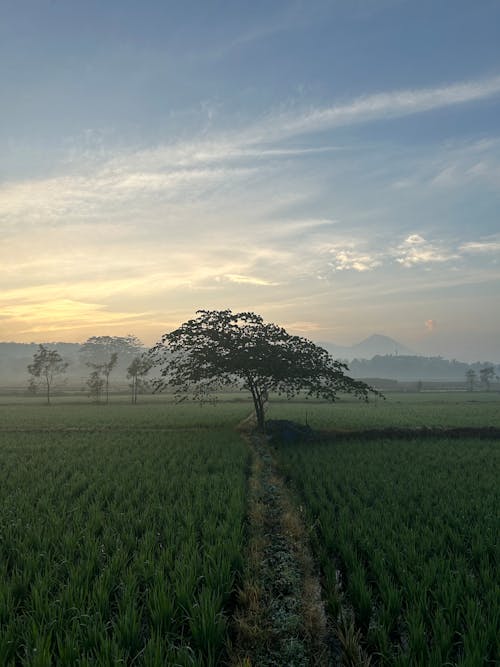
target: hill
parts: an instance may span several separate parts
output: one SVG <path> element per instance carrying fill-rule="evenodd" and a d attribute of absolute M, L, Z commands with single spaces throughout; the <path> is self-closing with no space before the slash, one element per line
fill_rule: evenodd
<path fill-rule="evenodd" d="M 373 334 L 360 342 L 352 346 L 340 346 L 330 342 L 320 342 L 319 344 L 330 352 L 334 358 L 345 359 L 349 361 L 353 359 L 370 359 L 377 355 L 383 356 L 388 355 L 414 355 L 415 353 L 403 344 L 388 336 L 377 334 Z"/>

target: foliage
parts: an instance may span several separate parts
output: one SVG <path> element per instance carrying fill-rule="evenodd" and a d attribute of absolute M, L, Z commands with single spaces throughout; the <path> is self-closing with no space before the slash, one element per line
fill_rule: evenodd
<path fill-rule="evenodd" d="M 495 375 L 495 370 L 493 366 L 488 364 L 481 368 L 479 372 L 480 381 L 482 386 L 488 391 L 490 390 L 490 382 L 494 379 Z"/>
<path fill-rule="evenodd" d="M 223 612 L 241 565 L 245 495 L 246 448 L 230 428 L 210 431 L 164 433 L 152 432 L 86 432 L 0 434 L 0 527 L 0 665 L 204 665 L 220 665 L 220 654 L 226 640 L 226 620 Z"/>
<path fill-rule="evenodd" d="M 347 365 L 333 359 L 327 351 L 307 339 L 289 334 L 283 328 L 271 323 L 265 323 L 261 317 L 251 312 L 233 313 L 229 310 L 218 311 L 198 310 L 198 318 L 190 320 L 177 329 L 163 336 L 161 341 L 152 351 L 152 358 L 162 365 L 161 378 L 155 386 L 160 390 L 171 384 L 178 395 L 184 396 L 191 392 L 196 399 L 207 400 L 218 388 L 231 386 L 238 382 L 251 393 L 258 427 L 264 429 L 265 405 L 271 391 L 289 398 L 301 392 L 306 396 L 335 401 L 338 392 L 349 392 L 365 400 L 372 389 L 363 382 L 354 380 L 346 375 Z"/>
<path fill-rule="evenodd" d="M 137 401 L 138 393 L 145 390 L 149 387 L 150 383 L 145 377 L 148 374 L 152 367 L 152 361 L 147 355 L 143 354 L 135 357 L 127 368 L 127 378 L 131 380 L 130 386 L 132 395 L 132 403 L 136 405 Z"/>
<path fill-rule="evenodd" d="M 92 336 L 83 343 L 80 349 L 80 353 L 86 364 L 91 363 L 98 364 L 108 362 L 113 354 L 128 356 L 135 355 L 143 349 L 143 345 L 139 339 L 131 334 L 127 336 Z"/>
<path fill-rule="evenodd" d="M 89 388 L 89 395 L 95 402 L 100 403 L 102 395 L 105 385 L 105 380 L 101 373 L 101 368 L 97 367 L 91 372 L 88 380 L 87 381 L 87 385 Z"/>
<path fill-rule="evenodd" d="M 283 467 L 297 491 L 313 527 L 313 547 L 322 567 L 326 598 L 330 612 L 336 617 L 343 607 L 353 607 L 357 628 L 363 633 L 365 647 L 385 665 L 493 664 L 500 651 L 498 628 L 500 609 L 496 560 L 497 550 L 500 460 L 497 442 L 492 440 L 439 438 L 432 440 L 382 440 L 367 442 L 351 439 L 348 445 L 340 440 L 313 445 L 293 444 L 278 452 Z"/>
<path fill-rule="evenodd" d="M 93 369 L 87 382 L 90 390 L 90 394 L 98 403 L 104 393 L 106 403 L 109 403 L 109 378 L 111 373 L 117 364 L 120 355 L 129 357 L 142 349 L 142 342 L 132 334 L 124 337 L 114 336 L 95 336 L 91 337 L 82 345 L 80 353 L 87 366 Z"/>
<path fill-rule="evenodd" d="M 50 350 L 41 343 L 38 347 L 38 351 L 34 354 L 32 363 L 28 365 L 28 371 L 32 377 L 30 380 L 30 393 L 36 393 L 36 386 L 39 382 L 45 385 L 47 403 L 50 404 L 51 390 L 55 377 L 62 374 L 66 371 L 68 365 L 56 350 Z"/>
<path fill-rule="evenodd" d="M 90 396 L 93 397 L 96 402 L 100 402 L 101 397 L 104 392 L 107 404 L 109 401 L 109 377 L 117 362 L 118 356 L 117 352 L 112 352 L 107 362 L 99 363 L 94 363 L 88 362 L 88 365 L 93 369 L 87 382 L 90 390 Z"/>

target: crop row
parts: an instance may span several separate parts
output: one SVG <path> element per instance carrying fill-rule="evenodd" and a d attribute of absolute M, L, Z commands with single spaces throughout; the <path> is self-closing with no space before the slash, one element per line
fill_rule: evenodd
<path fill-rule="evenodd" d="M 226 638 L 226 620 L 223 613 L 241 565 L 245 495 L 246 450 L 230 430 L 213 430 L 209 432 L 141 433 L 103 433 L 1 434 L 2 464 L 0 490 L 0 664 L 29 666 L 119 664 L 150 665 L 168 664 L 191 665 L 216 665 Z"/>
<path fill-rule="evenodd" d="M 379 665 L 471 665 L 493 664 L 500 654 L 500 583 L 498 577 L 498 523 L 500 463 L 498 442 L 479 440 L 436 440 L 419 441 L 341 441 L 311 445 L 300 444 L 287 446 L 281 453 L 282 462 L 306 509 L 310 523 L 314 526 L 313 546 L 323 571 L 325 593 L 330 613 L 335 617 L 348 605 L 354 610 L 356 625 L 361 629 L 366 649 Z"/>

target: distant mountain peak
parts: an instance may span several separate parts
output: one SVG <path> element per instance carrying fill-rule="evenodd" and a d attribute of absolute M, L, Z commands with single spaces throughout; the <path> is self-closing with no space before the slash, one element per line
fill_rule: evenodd
<path fill-rule="evenodd" d="M 370 358 L 376 355 L 401 354 L 403 355 L 414 354 L 411 350 L 404 345 L 392 338 L 388 336 L 380 334 L 373 334 L 351 348 L 355 355 L 356 356 L 363 356 L 366 358 Z"/>
<path fill-rule="evenodd" d="M 398 341 L 388 336 L 380 334 L 372 334 L 358 343 L 352 346 L 339 346 L 329 342 L 321 344 L 335 357 L 347 359 L 351 360 L 355 358 L 364 359 L 370 359 L 377 355 L 385 356 L 386 355 L 412 355 L 416 353 L 414 352 Z"/>
<path fill-rule="evenodd" d="M 399 343 L 394 339 L 386 335 L 375 333 L 364 339 L 356 345 L 360 345 L 368 343 L 382 342 L 384 343 L 389 342 L 393 344 L 399 345 Z"/>

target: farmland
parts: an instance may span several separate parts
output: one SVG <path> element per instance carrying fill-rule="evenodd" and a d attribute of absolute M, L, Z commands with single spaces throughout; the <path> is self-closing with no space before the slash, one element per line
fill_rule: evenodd
<path fill-rule="evenodd" d="M 0 665 L 34 665 L 119 664 L 216 665 L 226 637 L 226 619 L 222 613 L 241 565 L 245 495 L 246 449 L 230 429 L 213 429 L 209 432 L 72 433 L 5 433 L 1 434 L 2 478 L 0 493 Z"/>
<path fill-rule="evenodd" d="M 240 580 L 244 571 L 247 535 L 249 448 L 233 427 L 251 411 L 251 405 L 236 393 L 204 407 L 190 402 L 176 404 L 164 397 L 147 397 L 132 407 L 124 397 L 113 397 L 109 405 L 97 405 L 68 397 L 56 397 L 50 407 L 37 398 L 0 398 L 0 665 L 88 665 L 107 664 L 160 665 L 224 665 Z M 499 584 L 496 572 L 500 466 L 498 441 L 485 438 L 385 438 L 382 434 L 365 441 L 356 431 L 394 427 L 500 426 L 498 393 L 456 393 L 395 394 L 369 404 L 345 399 L 332 406 L 322 402 L 272 401 L 268 417 L 308 421 L 314 428 L 350 431 L 351 435 L 277 446 L 272 454 L 302 511 L 319 571 L 331 630 L 340 616 L 350 612 L 364 650 L 376 665 L 490 665 L 498 654 Z"/>
<path fill-rule="evenodd" d="M 313 547 L 323 572 L 325 593 L 330 614 L 336 618 L 345 607 L 353 609 L 355 624 L 362 632 L 369 653 L 383 665 L 433 665 L 456 664 L 473 666 L 493 663 L 499 655 L 500 591 L 498 576 L 498 524 L 500 461 L 498 441 L 442 439 L 416 440 L 380 440 L 367 442 L 356 440 L 290 445 L 280 450 L 280 460 L 307 512 L 308 524 L 313 526 Z"/>

